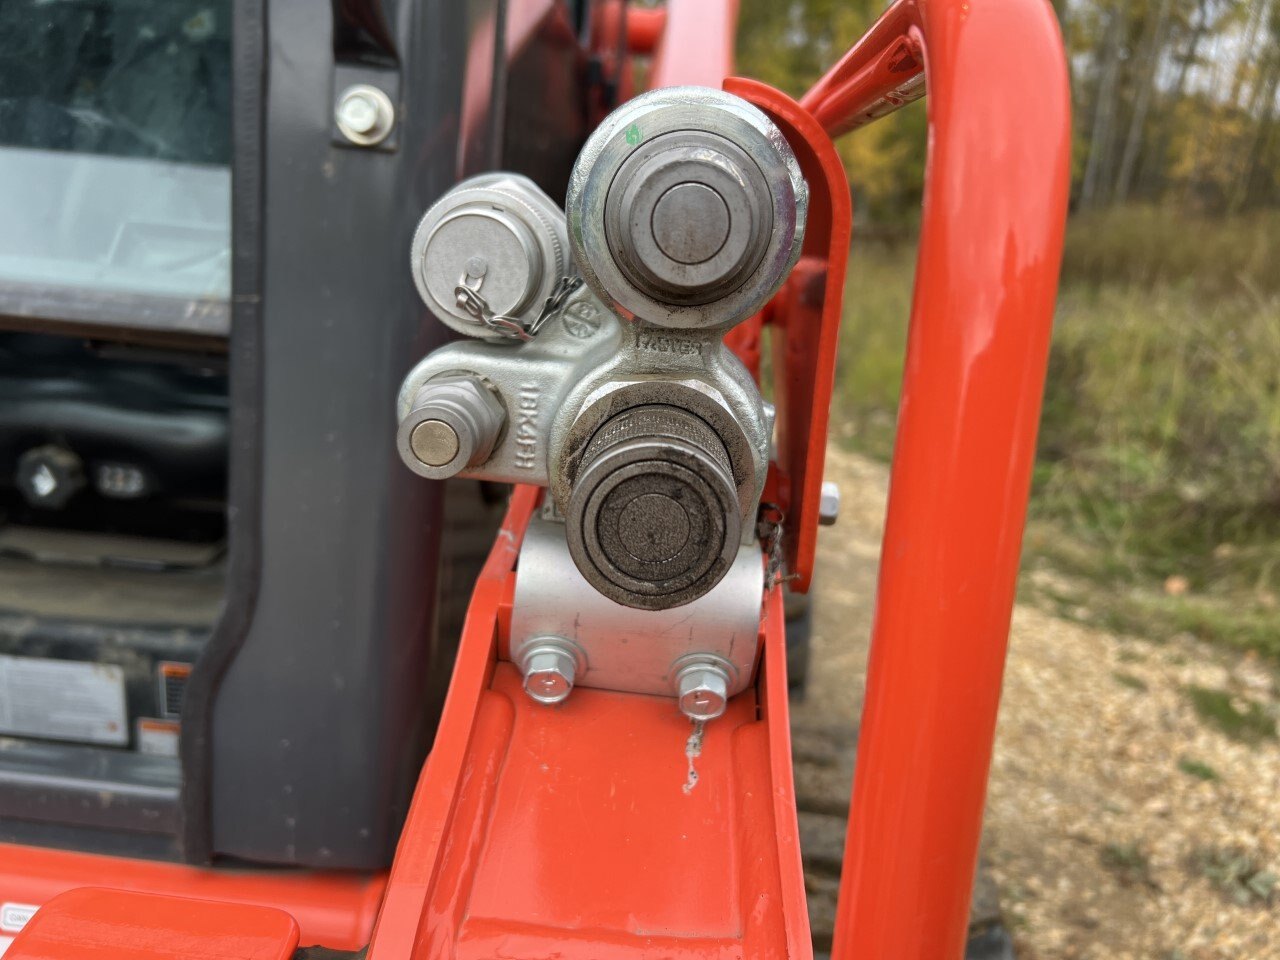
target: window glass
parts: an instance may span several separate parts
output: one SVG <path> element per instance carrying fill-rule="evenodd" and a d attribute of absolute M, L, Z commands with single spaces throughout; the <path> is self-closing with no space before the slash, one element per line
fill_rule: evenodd
<path fill-rule="evenodd" d="M 230 190 L 230 0 L 5 0 L 0 5 L 0 271 L 0 313 L 85 321 L 107 306 L 120 322 L 122 305 L 137 297 L 139 324 L 156 326 L 191 315 L 189 300 L 225 301 L 229 292 Z M 173 316 L 149 300 L 172 300 Z"/>

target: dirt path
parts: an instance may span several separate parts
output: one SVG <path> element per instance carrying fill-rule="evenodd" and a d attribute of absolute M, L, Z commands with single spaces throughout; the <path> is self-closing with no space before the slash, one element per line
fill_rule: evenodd
<path fill-rule="evenodd" d="M 1055 618 L 1037 609 L 1019 605 L 1015 617 L 986 816 L 986 860 L 1020 959 L 1266 960 L 1280 956 L 1280 743 L 1265 736 L 1250 744 L 1220 731 L 1193 704 L 1192 688 L 1227 692 L 1238 710 L 1276 716 L 1276 674 L 1251 658 L 1222 651 L 1191 639 L 1120 637 Z M 860 709 L 887 477 L 883 466 L 833 449 L 826 474 L 841 485 L 844 503 L 838 527 L 822 533 L 813 638 L 814 669 L 807 699 L 793 708 L 798 798 L 816 944 L 829 942 L 856 718 Z M 993 890 L 979 890 L 979 918 L 994 912 Z"/>

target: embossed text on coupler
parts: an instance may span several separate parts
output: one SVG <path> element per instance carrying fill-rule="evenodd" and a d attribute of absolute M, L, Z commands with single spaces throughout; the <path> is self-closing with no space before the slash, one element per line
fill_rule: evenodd
<path fill-rule="evenodd" d="M 655 352 L 685 355 L 691 355 L 700 354 L 703 346 L 702 342 L 646 333 L 641 333 L 637 340 L 638 346 L 642 349 Z"/>
<path fill-rule="evenodd" d="M 539 384 L 526 382 L 520 385 L 516 403 L 514 431 L 514 438 L 516 447 L 515 462 L 517 468 L 535 470 L 538 447 L 538 434 L 537 419 L 541 390 Z"/>

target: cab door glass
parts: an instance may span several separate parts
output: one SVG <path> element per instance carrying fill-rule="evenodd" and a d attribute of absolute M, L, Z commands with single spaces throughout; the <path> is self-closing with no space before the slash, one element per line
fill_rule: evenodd
<path fill-rule="evenodd" d="M 92 321 L 103 297 L 138 297 L 137 311 L 147 312 L 149 299 L 226 302 L 230 284 L 230 0 L 6 0 L 0 6 L 0 270 L 0 314 Z"/>

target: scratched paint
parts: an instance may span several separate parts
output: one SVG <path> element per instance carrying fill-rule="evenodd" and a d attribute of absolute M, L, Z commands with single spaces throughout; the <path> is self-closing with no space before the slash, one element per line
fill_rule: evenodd
<path fill-rule="evenodd" d="M 684 751 L 687 759 L 687 779 L 682 788 L 684 794 L 689 795 L 696 786 L 699 778 L 695 762 L 701 755 L 704 735 L 705 721 L 692 721 L 693 729 L 686 742 Z"/>

